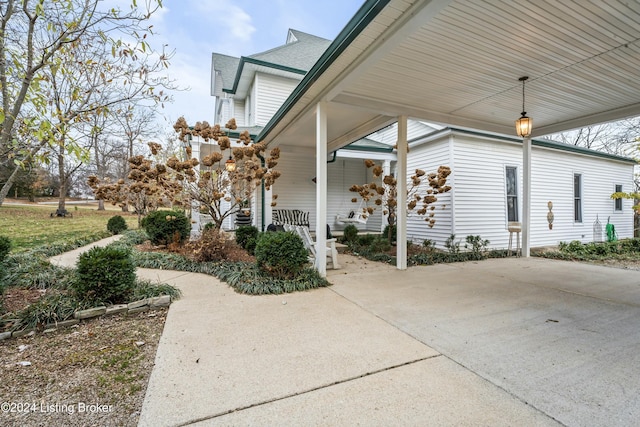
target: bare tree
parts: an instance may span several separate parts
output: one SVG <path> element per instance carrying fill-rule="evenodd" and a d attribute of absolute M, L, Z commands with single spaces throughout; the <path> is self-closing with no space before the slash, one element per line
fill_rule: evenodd
<path fill-rule="evenodd" d="M 451 172 L 449 166 L 440 166 L 436 172 L 427 174 L 424 170 L 416 169 L 415 174 L 411 176 L 407 191 L 407 212 L 415 211 L 417 215 L 423 216 L 429 227 L 432 228 L 435 224 L 435 204 L 438 200 L 437 196 L 450 191 L 451 187 L 447 185 L 447 178 Z M 398 204 L 397 199 L 398 195 L 397 180 L 393 175 L 383 175 L 383 167 L 368 159 L 364 161 L 366 167 L 372 169 L 374 179 L 382 177 L 382 183 L 373 182 L 362 185 L 352 185 L 348 190 L 357 193 L 365 203 L 362 214 L 366 217 L 374 212 L 378 207 L 383 209 L 383 214 L 387 216 L 389 226 L 395 225 L 397 214 Z M 392 241 L 392 227 L 388 228 L 388 237 L 390 244 Z M 354 197 L 351 202 L 358 203 L 358 198 Z M 369 201 L 373 201 L 373 206 L 368 205 Z"/>
<path fill-rule="evenodd" d="M 101 46 L 109 46 L 113 57 L 129 64 L 138 60 L 141 53 L 148 54 L 153 51 L 145 39 L 151 30 L 143 25 L 161 5 L 160 0 L 147 0 L 144 5 L 138 6 L 135 0 L 129 13 L 114 9 L 100 10 L 100 0 L 59 0 L 51 3 L 35 0 L 7 0 L 0 3 L 0 89 L 2 97 L 0 112 L 0 146 L 2 150 L 8 150 L 19 167 L 31 163 L 45 147 L 55 143 L 60 135 L 69 136 L 68 130 L 58 128 L 49 121 L 50 115 L 47 93 L 50 89 L 45 71 L 48 66 L 51 73 L 64 73 L 72 62 L 78 43 L 90 39 L 94 45 L 99 39 Z M 19 170 L 17 166 L 0 189 L 0 206 L 4 200 Z M 36 143 L 30 145 L 22 144 L 15 136 L 19 126 L 35 137 Z M 94 66 L 92 59 L 84 59 L 83 65 L 90 68 Z M 166 55 L 158 54 L 158 61 L 166 65 Z M 133 42 L 126 44 L 119 39 L 124 34 Z M 78 60 L 74 65 L 82 65 Z"/>

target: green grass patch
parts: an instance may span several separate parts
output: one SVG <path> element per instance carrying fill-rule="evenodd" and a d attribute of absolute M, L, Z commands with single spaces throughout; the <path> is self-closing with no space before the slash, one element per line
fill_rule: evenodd
<path fill-rule="evenodd" d="M 56 205 L 40 206 L 16 206 L 4 204 L 0 209 L 0 226 L 1 234 L 6 236 L 12 241 L 12 248 L 11 253 L 16 253 L 62 241 L 76 240 L 103 231 L 107 234 L 107 223 L 116 211 L 98 211 L 94 208 L 68 206 L 67 210 L 73 214 L 73 218 L 50 217 L 50 214 L 56 210 Z M 129 229 L 137 228 L 137 216 L 119 213 L 124 217 Z"/>

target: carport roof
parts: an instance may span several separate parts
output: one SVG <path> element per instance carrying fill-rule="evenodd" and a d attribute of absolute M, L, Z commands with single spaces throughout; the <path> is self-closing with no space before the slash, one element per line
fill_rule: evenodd
<path fill-rule="evenodd" d="M 333 151 L 393 122 L 400 115 L 443 124 L 514 135 L 514 124 L 522 109 L 522 87 L 518 77 L 529 76 L 526 86 L 526 112 L 534 119 L 533 137 L 640 114 L 640 80 L 636 77 L 640 64 L 640 0 L 561 0 L 532 2 L 528 0 L 367 0 L 304 78 L 259 136 L 259 140 L 285 144 L 315 144 L 315 106 L 322 101 L 327 102 L 328 132 L 328 151 Z"/>

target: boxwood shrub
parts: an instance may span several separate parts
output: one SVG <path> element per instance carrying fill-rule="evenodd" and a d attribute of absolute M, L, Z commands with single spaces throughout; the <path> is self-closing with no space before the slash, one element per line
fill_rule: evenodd
<path fill-rule="evenodd" d="M 276 278 L 287 279 L 293 278 L 298 273 L 299 273 L 308 261 L 308 253 L 301 238 L 297 234 L 290 232 L 274 232 L 272 233 L 264 233 L 259 236 L 257 241 L 255 250 L 256 262 L 259 268 Z"/>
<path fill-rule="evenodd" d="M 182 243 L 189 237 L 191 226 L 190 221 L 183 212 L 174 210 L 170 211 L 164 210 L 160 210 L 149 213 L 143 220 L 142 225 L 149 237 L 152 243 L 156 245 L 167 245 L 171 243 Z"/>
<path fill-rule="evenodd" d="M 106 246 L 108 247 L 95 247 L 80 255 L 77 263 L 76 280 L 72 285 L 79 299 L 96 303 L 108 303 L 115 304 L 127 302 L 135 286 L 136 281 L 135 268 L 130 249 L 126 248 Z"/>
<path fill-rule="evenodd" d="M 114 235 L 120 234 L 128 228 L 125 220 L 121 215 L 117 215 L 110 218 L 107 223 L 107 230 Z"/>
<path fill-rule="evenodd" d="M 251 254 L 254 254 L 258 236 L 260 231 L 254 226 L 240 226 L 235 232 L 235 239 L 238 244 L 244 249 Z"/>

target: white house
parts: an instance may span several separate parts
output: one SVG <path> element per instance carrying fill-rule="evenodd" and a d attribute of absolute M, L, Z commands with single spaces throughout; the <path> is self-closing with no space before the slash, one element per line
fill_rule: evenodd
<path fill-rule="evenodd" d="M 433 172 L 442 164 L 453 169 L 448 181 L 453 190 L 440 196 L 437 205 L 435 226 L 431 229 L 424 220 L 415 214 L 407 218 L 407 238 L 416 242 L 431 239 L 440 247 L 452 233 L 461 239 L 468 235 L 478 235 L 490 241 L 490 247 L 505 248 L 509 237 L 507 222 L 523 220 L 523 139 L 498 134 L 451 127 L 443 128 L 410 119 L 407 126 L 408 153 L 406 162 L 408 176 L 417 168 Z M 561 241 L 579 240 L 585 242 L 603 238 L 593 234 L 596 218 L 603 227 L 609 221 L 616 226 L 619 237 L 633 237 L 633 214 L 630 201 L 609 199 L 612 192 L 633 190 L 633 160 L 540 139 L 533 139 L 531 156 L 530 246 L 556 245 Z M 256 138 L 289 98 L 305 75 L 330 45 L 330 41 L 290 29 L 285 44 L 263 53 L 239 58 L 212 54 L 212 94 L 215 98 L 215 123 L 223 123 L 235 116 L 240 131 L 247 129 Z M 346 224 L 338 219 L 362 206 L 350 202 L 354 194 L 347 191 L 351 185 L 369 183 L 372 178 L 362 159 L 371 159 L 381 164 L 386 171 L 397 174 L 397 153 L 393 148 L 398 136 L 397 125 L 390 125 L 327 154 L 327 193 L 325 222 L 333 229 L 342 229 Z M 303 144 L 281 143 L 276 139 L 270 145 L 280 145 L 282 153 L 278 168 L 283 174 L 272 190 L 278 196 L 276 209 L 296 209 L 308 212 L 311 230 L 317 228 L 316 149 L 308 141 L 315 142 L 316 135 L 300 134 L 298 138 Z M 254 224 L 262 229 L 271 222 L 272 193 L 258 191 L 252 203 Z M 379 232 L 387 222 L 378 209 L 365 223 L 356 223 L 360 229 Z M 211 149 L 203 143 L 199 149 L 202 154 Z M 549 225 L 549 205 L 554 221 Z M 235 227 L 231 218 L 224 227 Z"/>

